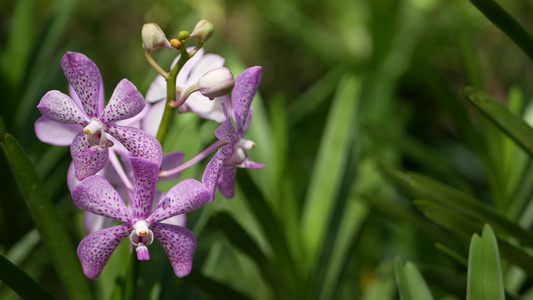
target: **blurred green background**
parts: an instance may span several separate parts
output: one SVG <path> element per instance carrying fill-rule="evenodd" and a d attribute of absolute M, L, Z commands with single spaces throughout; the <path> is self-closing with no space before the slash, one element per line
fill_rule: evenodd
<path fill-rule="evenodd" d="M 21 0 L 0 2 L 0 134 L 10 133 L 17 138 L 32 160 L 75 245 L 82 239 L 81 214 L 73 205 L 65 181 L 70 159 L 68 148 L 45 145 L 35 137 L 33 126 L 40 114 L 36 107 L 47 90 L 68 91 L 59 61 L 66 51 L 82 52 L 99 65 L 108 99 L 119 80 L 127 77 L 144 94 L 157 73 L 145 61 L 140 34 L 143 23 L 156 22 L 171 39 L 181 30 L 192 30 L 199 19 L 209 19 L 215 26 L 215 34 L 204 46 L 206 52 L 222 55 L 235 76 L 248 66 L 263 66 L 262 82 L 254 106 L 254 117 L 248 138 L 257 143 L 249 158 L 268 166 L 263 170 L 239 170 L 237 196 L 230 201 L 221 197 L 189 217 L 188 227 L 197 235 L 198 246 L 193 273 L 184 279 L 176 279 L 160 246 L 151 247 L 152 260 L 142 264 L 138 299 L 200 298 L 305 299 L 393 299 L 401 296 L 395 282 L 395 258 L 412 261 L 420 270 L 432 294 L 439 299 L 463 299 L 466 294 L 469 238 L 474 233 L 481 233 L 482 224 L 490 223 L 497 237 L 524 255 L 519 262 L 502 253 L 503 284 L 508 298 L 532 297 L 531 247 L 499 227 L 506 220 L 528 233 L 532 223 L 533 169 L 529 156 L 462 96 L 460 91 L 467 86 L 475 86 L 529 122 L 533 120 L 531 79 L 533 70 L 530 58 L 469 1 L 405 0 L 291 0 L 259 1 L 208 0 L 168 1 L 121 1 Z M 0 195 L 0 252 L 60 298 L 68 298 L 44 249 L 4 156 L 0 160 L 2 191 Z M 178 116 L 164 151 L 183 151 L 190 158 L 213 141 L 215 125 L 185 114 Z M 119 287 L 128 266 L 127 244 L 120 246 L 100 278 L 91 283 L 98 299 L 120 298 Z M 491 213 L 476 215 L 456 208 L 431 210 L 426 203 L 411 200 L 468 196 Z M 500 1 L 503 8 L 527 30 L 533 30 L 533 5 L 525 1 Z M 158 49 L 153 55 L 162 67 L 168 66 L 177 53 Z M 17 296 L 7 286 L 0 285 L 0 299 L 12 299 Z M 203 165 L 181 176 L 200 178 Z M 416 172 L 440 182 L 427 182 L 407 172 Z M 455 189 L 448 193 L 444 184 Z"/>

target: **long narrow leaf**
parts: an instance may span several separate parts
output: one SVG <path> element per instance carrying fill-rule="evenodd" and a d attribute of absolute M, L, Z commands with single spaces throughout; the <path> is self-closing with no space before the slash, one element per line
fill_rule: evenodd
<path fill-rule="evenodd" d="M 319 152 L 310 182 L 302 213 L 301 228 L 303 235 L 303 240 L 307 253 L 307 262 L 309 267 L 313 266 L 325 236 L 335 202 L 336 197 L 342 181 L 342 175 L 346 167 L 345 163 L 347 159 L 351 138 L 353 134 L 353 122 L 356 112 L 360 82 L 354 75 L 346 75 L 340 83 L 339 88 L 328 116 L 328 122 L 320 142 Z"/>
<path fill-rule="evenodd" d="M 48 249 L 51 260 L 67 292 L 72 299 L 91 299 L 92 296 L 89 284 L 83 273 L 74 248 L 66 230 L 61 222 L 52 202 L 49 198 L 43 185 L 37 175 L 32 163 L 29 159 L 20 145 L 14 137 L 8 134 L 5 136 L 5 142 L 0 145 L 12 170 L 28 208 L 37 228 L 42 236 L 44 242 Z"/>
<path fill-rule="evenodd" d="M 417 268 L 412 262 L 407 262 L 404 268 L 403 263 L 400 257 L 396 257 L 394 264 L 394 268 L 396 276 L 396 279 L 401 299 L 404 300 L 427 300 L 434 299 L 424 279 Z"/>
<path fill-rule="evenodd" d="M 493 23 L 499 28 L 520 47 L 529 58 L 533 60 L 533 38 L 529 32 L 522 26 L 496 2 L 493 0 L 469 0 L 475 6 Z"/>
<path fill-rule="evenodd" d="M 21 298 L 26 299 L 56 299 L 51 293 L 40 284 L 32 279 L 29 275 L 8 260 L 2 255 L 0 255 L 0 280 L 16 292 Z"/>
<path fill-rule="evenodd" d="M 464 88 L 464 96 L 471 102 L 483 113 L 506 133 L 510 137 L 514 140 L 531 156 L 533 156 L 533 129 L 521 118 L 511 113 L 508 109 L 497 102 L 485 93 L 471 87 Z"/>
<path fill-rule="evenodd" d="M 490 299 L 505 299 L 504 293 L 499 254 L 496 238 L 489 225 L 484 225 L 482 237 L 480 237 L 476 234 L 472 236 L 469 258 L 467 292 L 467 300 Z"/>
<path fill-rule="evenodd" d="M 403 173 L 397 173 L 393 175 L 394 179 L 417 197 L 431 200 L 446 206 L 454 210 L 471 217 L 483 223 L 488 223 L 498 231 L 517 238 L 523 244 L 533 248 L 533 233 L 526 230 L 521 227 L 515 222 L 509 220 L 499 212 L 469 195 L 461 192 L 443 184 L 421 175 L 413 173 L 401 174 Z"/>

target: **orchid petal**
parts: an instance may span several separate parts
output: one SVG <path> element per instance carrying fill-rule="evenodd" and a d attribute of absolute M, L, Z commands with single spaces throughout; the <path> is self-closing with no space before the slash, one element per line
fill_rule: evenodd
<path fill-rule="evenodd" d="M 155 223 L 151 227 L 155 238 L 160 242 L 168 256 L 176 276 L 183 277 L 189 274 L 192 268 L 193 257 L 196 247 L 196 240 L 193 234 L 185 228 L 167 224 Z"/>
<path fill-rule="evenodd" d="M 227 118 L 225 122 L 220 126 L 216 129 L 215 134 L 216 137 L 220 140 L 228 142 L 236 142 L 238 138 L 237 133 L 232 123 L 230 118 Z"/>
<path fill-rule="evenodd" d="M 201 60 L 204 55 L 204 50 L 200 49 L 195 55 L 186 62 L 178 74 L 176 80 L 176 87 L 183 89 L 182 92 L 189 87 L 188 83 L 188 79 L 193 68 L 195 68 L 197 63 Z M 172 70 L 179 60 L 181 56 L 180 54 L 179 56 L 175 58 L 171 66 Z M 186 50 L 189 52 L 195 48 L 190 47 Z"/>
<path fill-rule="evenodd" d="M 72 99 L 66 95 L 56 90 L 53 90 L 46 93 L 42 98 L 38 106 L 37 107 L 44 117 L 57 122 L 61 123 L 85 125 L 89 123 L 89 119 L 85 113 L 80 109 L 78 107 Z"/>
<path fill-rule="evenodd" d="M 131 118 L 140 113 L 145 108 L 145 102 L 143 97 L 139 92 L 133 83 L 126 79 L 122 79 L 116 87 L 108 104 L 103 111 L 99 119 L 105 123 L 114 122 Z"/>
<path fill-rule="evenodd" d="M 161 167 L 161 171 L 165 171 L 174 169 L 180 165 L 184 158 L 184 154 L 180 152 L 172 152 L 164 155 L 162 161 Z M 160 178 L 160 181 L 165 181 L 178 179 L 181 173 L 177 173 L 175 174 L 164 178 Z"/>
<path fill-rule="evenodd" d="M 230 155 L 233 148 L 231 144 L 223 147 L 219 149 L 215 155 L 210 161 L 207 166 L 202 177 L 202 182 L 211 195 L 211 197 L 209 201 L 213 201 L 215 194 L 215 190 L 217 185 L 221 170 L 227 157 Z"/>
<path fill-rule="evenodd" d="M 132 222 L 131 214 L 126 207 L 124 202 L 110 183 L 105 178 L 95 175 L 87 178 L 72 192 L 72 196 L 75 205 L 79 208 L 94 214 L 110 218 L 128 224 Z"/>
<path fill-rule="evenodd" d="M 164 77 L 160 75 L 158 75 L 154 81 L 151 84 L 146 94 L 146 101 L 151 103 L 160 101 L 164 99 L 166 99 L 167 94 L 166 93 L 166 82 Z"/>
<path fill-rule="evenodd" d="M 161 146 L 155 138 L 139 129 L 131 127 L 124 127 L 112 125 L 107 125 L 107 132 L 114 137 L 130 152 L 132 156 L 139 157 L 143 157 L 156 165 L 160 165 L 162 157 L 162 151 Z"/>
<path fill-rule="evenodd" d="M 100 113 L 104 103 L 100 103 L 102 99 L 100 95 L 102 80 L 99 70 L 95 63 L 81 53 L 67 52 L 62 59 L 62 66 L 65 76 L 70 84 L 76 92 L 80 99 L 85 111 L 90 118 L 96 118 Z"/>
<path fill-rule="evenodd" d="M 221 171 L 219 180 L 218 184 L 218 188 L 221 194 L 226 198 L 230 199 L 234 197 L 235 191 L 235 181 L 237 169 L 238 168 L 231 166 L 227 167 L 223 167 Z"/>
<path fill-rule="evenodd" d="M 84 134 L 81 131 L 78 135 L 77 134 L 72 142 L 70 151 L 75 167 L 75 172 L 77 180 L 82 180 L 88 177 L 88 176 L 96 174 L 100 170 L 106 166 L 109 160 L 108 148 L 91 156 L 87 157 L 82 155 L 90 148 L 89 143 L 86 142 Z"/>
<path fill-rule="evenodd" d="M 248 161 L 248 160 L 237 166 L 243 168 L 260 169 L 265 168 L 265 165 L 251 161 Z"/>
<path fill-rule="evenodd" d="M 77 249 L 77 253 L 81 263 L 84 273 L 88 278 L 93 279 L 97 278 L 100 274 L 113 252 L 123 239 L 129 236 L 132 229 L 130 225 L 122 225 L 104 229 L 91 234 L 84 238 L 80 243 Z"/>
<path fill-rule="evenodd" d="M 159 128 L 164 110 L 166 105 L 166 101 L 160 101 L 150 106 L 149 110 L 144 118 L 143 117 L 141 128 L 144 131 L 155 137 Z"/>
<path fill-rule="evenodd" d="M 89 212 L 85 212 L 83 220 L 85 233 L 88 235 L 103 229 L 111 227 L 113 223 L 113 219 L 98 215 Z"/>
<path fill-rule="evenodd" d="M 149 111 L 150 110 L 150 106 L 145 100 L 144 102 L 144 106 L 140 113 L 128 119 L 122 120 L 115 122 L 114 121 L 115 125 L 124 126 L 130 127 L 141 128 L 141 122 L 145 117 Z"/>
<path fill-rule="evenodd" d="M 158 223 L 164 224 L 168 224 L 178 226 L 185 227 L 186 223 L 186 215 L 184 214 L 180 214 L 161 221 L 161 222 Z"/>
<path fill-rule="evenodd" d="M 213 69 L 218 68 L 223 66 L 225 61 L 223 57 L 215 54 L 206 54 L 201 57 L 195 64 L 190 73 L 187 79 L 186 85 L 191 85 L 197 82 L 204 74 Z"/>
<path fill-rule="evenodd" d="M 193 179 L 188 179 L 179 183 L 169 190 L 167 193 L 159 203 L 157 207 L 147 220 L 152 224 L 179 214 L 183 214 L 197 209 L 210 200 L 210 194 L 203 184 Z"/>
<path fill-rule="evenodd" d="M 228 95 L 224 96 L 215 98 L 211 100 L 200 93 L 196 91 L 196 93 L 191 94 L 185 103 L 192 111 L 200 117 L 204 119 L 208 119 L 213 120 L 220 123 L 224 121 L 226 118 L 224 113 L 222 104 L 231 109 L 231 101 Z"/>
<path fill-rule="evenodd" d="M 238 134 L 242 137 L 244 134 L 245 123 L 249 113 L 251 103 L 257 91 L 261 78 L 261 67 L 256 66 L 247 69 L 237 77 L 232 95 L 232 101 L 236 125 Z"/>
<path fill-rule="evenodd" d="M 71 145 L 74 138 L 78 133 L 82 131 L 83 127 L 77 124 L 70 124 L 60 123 L 56 121 L 51 120 L 45 117 L 40 117 L 35 123 L 35 131 L 36 135 L 42 142 L 53 145 L 60 146 L 64 146 Z"/>
<path fill-rule="evenodd" d="M 134 177 L 134 197 L 132 203 L 132 212 L 135 219 L 146 219 L 150 214 L 153 202 L 159 174 L 159 164 L 155 164 L 152 162 L 141 157 L 130 157 L 130 161 L 133 167 Z"/>

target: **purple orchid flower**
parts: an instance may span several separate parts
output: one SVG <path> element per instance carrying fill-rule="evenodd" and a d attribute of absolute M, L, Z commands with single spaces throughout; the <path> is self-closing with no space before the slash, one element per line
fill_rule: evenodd
<path fill-rule="evenodd" d="M 144 110 L 146 104 L 142 96 L 131 82 L 124 79 L 117 85 L 107 106 L 104 109 L 103 85 L 99 69 L 91 60 L 81 53 L 69 52 L 62 57 L 62 67 L 67 80 L 77 96 L 72 98 L 58 91 L 51 91 L 44 95 L 37 107 L 45 117 L 40 119 L 35 123 L 36 134 L 41 139 L 58 145 L 65 144 L 73 133 L 77 133 L 71 141 L 71 153 L 77 179 L 82 180 L 94 174 L 107 165 L 109 158 L 108 148 L 114 145 L 113 139 L 106 135 L 109 134 L 122 144 L 134 157 L 141 156 L 159 165 L 161 150 L 154 146 L 158 144 L 156 139 L 136 128 L 121 126 L 116 123 L 134 117 Z"/>
<path fill-rule="evenodd" d="M 133 181 L 134 175 L 128 152 L 119 150 L 110 149 L 109 157 L 111 163 L 95 174 L 103 177 L 111 183 L 122 199 L 133 199 L 134 188 Z M 86 235 L 111 226 L 114 220 L 109 218 L 91 213 L 86 211 L 84 214 L 83 222 Z M 165 168 L 172 168 L 176 167 L 180 164 L 184 157 L 183 153 L 177 152 L 172 152 L 164 155 L 162 159 L 161 170 L 165 170 Z M 81 182 L 75 176 L 74 166 L 71 162 L 67 176 L 67 184 L 71 194 Z M 183 227 L 186 223 L 186 216 L 183 214 L 168 219 L 162 222 L 164 223 L 177 225 Z M 156 190 L 152 208 L 153 212 L 164 195 L 164 194 Z M 159 181 L 165 181 L 178 179 L 181 173 L 178 173 L 171 176 L 159 179 Z M 121 162 L 118 161 L 117 156 L 120 157 Z"/>
<path fill-rule="evenodd" d="M 190 274 L 192 266 L 192 259 L 197 244 L 194 235 L 184 227 L 163 223 L 163 221 L 177 215 L 184 214 L 200 207 L 210 199 L 210 194 L 203 184 L 193 179 L 188 179 L 179 183 L 168 191 L 151 214 L 159 172 L 159 165 L 140 157 L 131 157 L 134 175 L 134 192 L 131 201 L 131 212 L 126 206 L 118 193 L 108 181 L 101 176 L 95 175 L 89 177 L 79 184 L 72 194 L 75 205 L 80 209 L 124 223 L 123 225 L 107 228 L 93 233 L 84 238 L 80 243 L 77 250 L 84 274 L 92 280 L 98 277 L 112 254 L 121 241 L 129 236 L 129 240 L 135 247 L 138 260 L 150 260 L 147 246 L 151 244 L 154 238 L 160 242 L 168 256 L 174 271 L 179 278 Z"/>
<path fill-rule="evenodd" d="M 234 184 L 236 176 L 237 167 L 244 168 L 252 168 L 256 169 L 265 167 L 265 165 L 248 160 L 248 151 L 256 145 L 252 142 L 243 138 L 249 129 L 252 114 L 251 103 L 257 91 L 261 78 L 262 67 L 257 66 L 247 69 L 239 75 L 235 82 L 235 86 L 232 93 L 233 116 L 237 129 L 236 131 L 229 117 L 218 129 L 214 134 L 221 140 L 230 143 L 219 150 L 213 159 L 220 161 L 224 156 L 223 164 L 218 181 L 218 188 L 222 195 L 227 198 L 233 198 L 234 194 Z"/>

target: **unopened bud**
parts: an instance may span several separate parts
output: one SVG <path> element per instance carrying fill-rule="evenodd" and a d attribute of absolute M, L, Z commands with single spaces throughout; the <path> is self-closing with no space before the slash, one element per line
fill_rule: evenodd
<path fill-rule="evenodd" d="M 213 24 L 207 20 L 203 19 L 198 22 L 189 38 L 193 38 L 198 39 L 199 42 L 203 43 L 207 41 L 211 36 L 213 34 L 214 28 Z"/>
<path fill-rule="evenodd" d="M 170 43 L 167 39 L 165 34 L 157 24 L 153 23 L 148 23 L 143 25 L 142 30 L 142 38 L 143 48 L 146 50 L 153 50 L 161 47 L 170 49 L 171 47 Z"/>
<path fill-rule="evenodd" d="M 202 76 L 198 81 L 197 85 L 201 94 L 211 99 L 222 96 L 227 95 L 233 89 L 235 82 L 234 77 L 230 70 L 224 67 L 216 68 L 211 70 Z"/>

